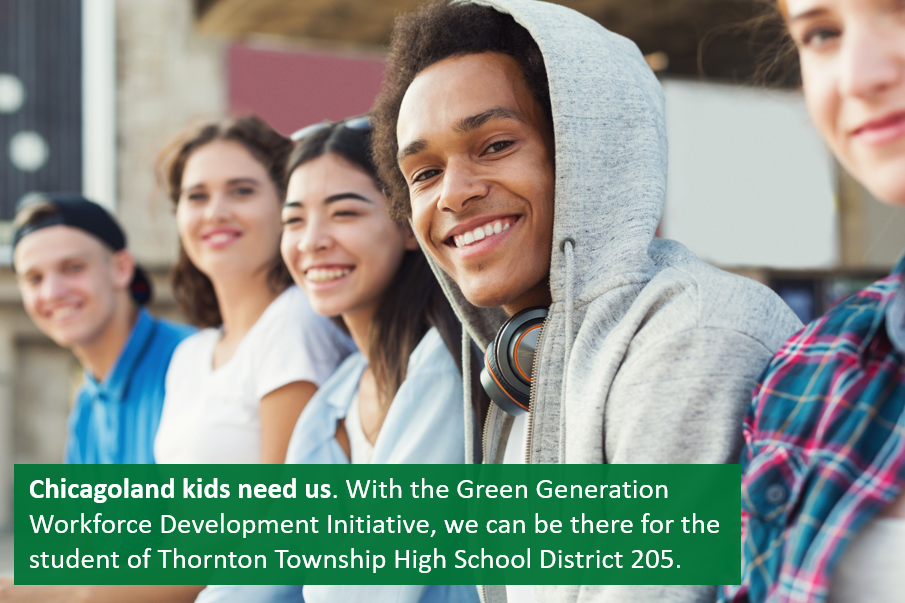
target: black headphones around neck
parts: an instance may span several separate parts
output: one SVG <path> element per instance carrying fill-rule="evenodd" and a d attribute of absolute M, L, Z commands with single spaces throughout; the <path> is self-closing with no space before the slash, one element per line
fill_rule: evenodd
<path fill-rule="evenodd" d="M 492 400 L 506 412 L 513 415 L 519 415 L 528 411 L 534 361 L 539 336 L 548 312 L 547 307 L 533 307 L 521 311 L 512 316 L 499 330 L 493 342 L 488 345 L 480 378 L 483 387 Z"/>

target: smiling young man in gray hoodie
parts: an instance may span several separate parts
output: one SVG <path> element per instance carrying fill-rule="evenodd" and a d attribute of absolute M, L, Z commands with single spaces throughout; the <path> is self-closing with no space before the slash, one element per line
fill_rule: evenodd
<path fill-rule="evenodd" d="M 581 463 L 736 463 L 741 445 L 741 424 L 755 381 L 781 343 L 801 325 L 790 310 L 767 287 L 706 265 L 679 243 L 654 237 L 665 197 L 667 152 L 662 89 L 635 45 L 571 9 L 531 0 L 438 1 L 397 21 L 388 61 L 387 77 L 373 113 L 375 155 L 397 216 L 408 218 L 469 335 L 483 351 L 507 319 L 527 307 L 548 307 L 530 377 L 530 413 L 514 418 L 492 403 L 482 426 L 473 427 L 471 401 L 466 399 L 467 428 L 482 434 L 481 454 L 484 462 Z M 480 587 L 483 600 L 582 601 L 713 601 L 713 586 L 588 586 Z M 469 367 L 470 343 L 463 342 L 463 367 Z"/>

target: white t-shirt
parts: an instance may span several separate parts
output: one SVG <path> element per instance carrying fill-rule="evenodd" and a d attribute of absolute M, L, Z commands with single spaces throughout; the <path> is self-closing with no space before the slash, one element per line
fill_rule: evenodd
<path fill-rule="evenodd" d="M 525 464 L 527 449 L 527 413 L 515 416 L 504 453 L 503 464 Z M 535 601 L 534 585 L 506 585 L 507 598 L 508 602 L 531 603 Z"/>
<path fill-rule="evenodd" d="M 880 517 L 872 520 L 855 536 L 844 552 L 831 579 L 828 596 L 829 603 L 868 602 L 897 603 L 905 602 L 905 574 L 901 571 L 905 557 L 905 519 L 898 517 Z"/>
<path fill-rule="evenodd" d="M 213 370 L 213 355 L 215 346 L 222 336 L 222 329 L 207 328 L 185 339 L 175 350 L 167 372 L 165 401 L 154 447 L 157 463 L 259 463 L 261 450 L 260 402 L 265 395 L 289 383 L 304 381 L 320 386 L 353 348 L 352 342 L 330 320 L 315 313 L 301 289 L 292 285 L 273 301 L 241 341 L 229 361 Z"/>

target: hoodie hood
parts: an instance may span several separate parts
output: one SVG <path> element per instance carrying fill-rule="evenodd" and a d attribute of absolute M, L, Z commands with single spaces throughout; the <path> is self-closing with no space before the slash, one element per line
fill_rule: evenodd
<path fill-rule="evenodd" d="M 552 301 L 535 357 L 531 408 L 525 423 L 525 461 L 533 463 L 737 463 L 742 442 L 740 425 L 757 379 L 776 350 L 801 325 L 790 310 L 766 286 L 707 266 L 677 242 L 654 238 L 665 199 L 667 172 L 667 143 L 662 89 L 635 44 L 571 9 L 533 0 L 465 0 L 509 14 L 533 36 L 543 54 L 549 84 L 555 141 L 555 202 L 550 277 Z M 714 601 L 716 589 L 706 586 L 572 586 L 536 586 L 536 600 L 553 602 L 602 601 L 649 603 L 667 600 L 697 602 Z M 507 317 L 500 308 L 478 308 L 466 301 L 457 285 L 432 263 L 443 288 L 474 341 L 484 350 Z M 483 430 L 483 462 L 503 462 L 513 418 L 492 403 Z M 473 345 L 463 340 L 466 441 L 472 435 L 469 360 Z M 505 587 L 487 586 L 478 588 L 484 603 L 506 600 Z"/>
<path fill-rule="evenodd" d="M 510 15 L 531 34 L 543 54 L 549 85 L 555 140 L 555 200 L 550 280 L 553 304 L 581 305 L 606 293 L 610 289 L 645 280 L 651 261 L 647 252 L 659 222 L 665 196 L 667 169 L 667 146 L 662 88 L 634 42 L 607 30 L 594 20 L 563 6 L 531 0 L 469 0 Z M 478 308 L 466 300 L 458 286 L 431 261 L 446 294 L 474 340 L 484 350 L 508 316 L 499 308 Z M 563 244 L 567 239 L 573 241 L 574 264 L 581 267 L 581 279 L 571 278 L 571 287 L 567 287 L 566 259 Z M 565 300 L 569 288 L 574 299 Z"/>

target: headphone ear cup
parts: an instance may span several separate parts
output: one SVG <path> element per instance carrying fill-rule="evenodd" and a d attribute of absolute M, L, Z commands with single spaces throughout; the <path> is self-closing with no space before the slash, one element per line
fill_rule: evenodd
<path fill-rule="evenodd" d="M 481 382 L 483 387 L 492 400 L 506 412 L 515 416 L 525 413 L 528 409 L 529 401 L 527 397 L 514 390 L 503 376 L 499 368 L 496 351 L 496 342 L 490 342 L 485 353 L 484 364 L 480 376 Z"/>
<path fill-rule="evenodd" d="M 533 362 L 541 330 L 548 314 L 548 309 L 543 307 L 532 307 L 518 312 L 503 324 L 493 341 L 489 344 L 485 353 L 484 364 L 480 377 L 482 385 L 493 401 L 509 414 L 519 415 L 529 410 L 532 380 Z"/>

